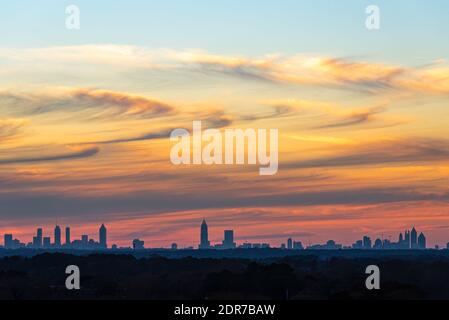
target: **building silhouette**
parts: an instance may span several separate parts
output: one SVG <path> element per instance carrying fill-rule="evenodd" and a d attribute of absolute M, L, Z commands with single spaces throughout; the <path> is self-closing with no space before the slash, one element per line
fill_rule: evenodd
<path fill-rule="evenodd" d="M 287 248 L 288 250 L 292 250 L 293 248 L 293 241 L 290 237 L 287 241 Z"/>
<path fill-rule="evenodd" d="M 139 239 L 134 239 L 132 243 L 134 251 L 135 250 L 143 250 L 144 248 L 144 241 L 143 241 Z"/>
<path fill-rule="evenodd" d="M 412 249 L 416 249 L 418 248 L 417 237 L 417 232 L 414 226 L 413 228 L 410 235 L 410 248 Z"/>
<path fill-rule="evenodd" d="M 404 242 L 403 247 L 404 245 L 404 249 L 410 249 L 410 243 L 411 245 L 410 236 L 410 231 L 407 230 L 405 233 Z"/>
<path fill-rule="evenodd" d="M 71 244 L 71 232 L 70 227 L 67 226 L 65 229 L 65 244 L 68 248 Z"/>
<path fill-rule="evenodd" d="M 4 247 L 7 249 L 13 249 L 13 235 L 11 234 L 5 234 L 4 237 Z"/>
<path fill-rule="evenodd" d="M 105 249 L 107 249 L 107 230 L 103 223 L 99 230 L 99 238 L 100 248 Z"/>
<path fill-rule="evenodd" d="M 371 249 L 372 247 L 372 242 L 370 237 L 366 236 L 364 236 L 363 239 L 363 249 Z"/>
<path fill-rule="evenodd" d="M 56 225 L 54 231 L 54 243 L 55 247 L 61 247 L 61 230 L 60 226 Z"/>
<path fill-rule="evenodd" d="M 236 247 L 236 243 L 234 241 L 234 231 L 232 230 L 225 230 L 224 233 L 224 240 L 222 245 L 223 249 L 233 249 Z"/>
<path fill-rule="evenodd" d="M 421 232 L 418 238 L 418 249 L 426 249 L 426 239 L 425 235 Z"/>
<path fill-rule="evenodd" d="M 33 240 L 35 241 L 33 241 L 35 248 L 41 248 L 43 245 L 43 232 L 42 228 L 38 228 L 37 231 L 36 236 Z"/>
<path fill-rule="evenodd" d="M 51 238 L 49 237 L 44 237 L 43 240 L 43 247 L 44 249 L 48 249 L 51 248 Z"/>
<path fill-rule="evenodd" d="M 208 239 L 208 226 L 205 220 L 202 221 L 201 227 L 200 242 L 199 249 L 209 249 L 210 247 L 210 243 Z"/>

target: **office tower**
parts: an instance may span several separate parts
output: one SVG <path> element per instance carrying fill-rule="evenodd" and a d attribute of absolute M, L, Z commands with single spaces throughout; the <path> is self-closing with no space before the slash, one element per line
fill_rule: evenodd
<path fill-rule="evenodd" d="M 133 242 L 133 249 L 136 250 L 143 250 L 144 248 L 144 241 L 142 241 L 138 239 L 134 239 Z"/>
<path fill-rule="evenodd" d="M 55 247 L 61 247 L 61 228 L 57 225 L 56 224 L 54 231 L 54 243 Z"/>
<path fill-rule="evenodd" d="M 50 237 L 44 237 L 43 240 L 43 248 L 48 249 L 51 247 L 51 241 Z"/>
<path fill-rule="evenodd" d="M 99 230 L 99 238 L 100 248 L 105 249 L 107 249 L 107 230 L 103 223 Z"/>
<path fill-rule="evenodd" d="M 293 248 L 293 241 L 290 237 L 287 241 L 287 248 L 288 250 L 292 250 Z"/>
<path fill-rule="evenodd" d="M 4 245 L 5 249 L 13 249 L 13 235 L 11 234 L 5 234 L 4 237 Z"/>
<path fill-rule="evenodd" d="M 410 249 L 410 232 L 408 231 L 405 232 L 404 243 L 405 241 L 404 248 L 406 249 Z"/>
<path fill-rule="evenodd" d="M 199 249 L 206 249 L 210 248 L 210 243 L 208 239 L 208 226 L 205 220 L 203 220 L 201 227 L 201 232 Z"/>
<path fill-rule="evenodd" d="M 38 248 L 42 247 L 43 243 L 43 232 L 42 228 L 38 228 L 37 230 L 36 241 L 36 245 Z"/>
<path fill-rule="evenodd" d="M 363 239 L 363 248 L 366 249 L 371 249 L 372 247 L 372 243 L 370 237 L 366 236 L 364 236 Z"/>
<path fill-rule="evenodd" d="M 413 226 L 413 228 L 410 235 L 410 248 L 412 249 L 416 249 L 417 247 L 417 232 L 415 228 Z"/>
<path fill-rule="evenodd" d="M 66 246 L 70 246 L 71 242 L 70 229 L 70 227 L 66 227 L 65 232 L 65 242 Z"/>
<path fill-rule="evenodd" d="M 423 233 L 420 233 L 419 237 L 418 238 L 418 248 L 421 249 L 426 249 L 426 238 Z"/>
<path fill-rule="evenodd" d="M 224 233 L 223 249 L 232 249 L 236 247 L 236 245 L 234 241 L 234 231 L 232 230 L 225 230 Z"/>

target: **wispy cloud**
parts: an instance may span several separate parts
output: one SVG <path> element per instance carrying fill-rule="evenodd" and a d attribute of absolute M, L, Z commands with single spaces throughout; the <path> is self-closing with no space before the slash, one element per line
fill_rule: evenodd
<path fill-rule="evenodd" d="M 0 98 L 3 108 L 7 108 L 11 112 L 15 112 L 26 115 L 35 115 L 56 112 L 64 113 L 65 117 L 68 113 L 89 120 L 115 119 L 118 118 L 154 118 L 168 115 L 174 112 L 175 108 L 172 106 L 154 99 L 125 93 L 104 90 L 80 88 L 52 88 L 35 92 L 22 92 L 4 91 L 0 92 Z"/>
<path fill-rule="evenodd" d="M 246 80 L 253 80 L 284 84 L 339 87 L 344 89 L 357 90 L 368 92 L 377 92 L 381 90 L 394 89 L 431 94 L 449 94 L 449 67 L 444 64 L 430 64 L 423 67 L 414 67 L 388 64 L 370 61 L 358 61 L 354 59 L 323 56 L 307 54 L 284 55 L 280 54 L 269 54 L 259 57 L 220 55 L 198 50 L 151 49 L 144 47 L 124 45 L 81 45 L 75 46 L 21 49 L 17 48 L 0 48 L 0 58 L 5 60 L 10 65 L 18 65 L 42 63 L 53 65 L 83 65 L 90 69 L 93 65 L 100 67 L 133 70 L 189 70 L 212 74 L 230 76 Z"/>
<path fill-rule="evenodd" d="M 0 143 L 6 141 L 16 138 L 20 135 L 22 128 L 26 125 L 27 121 L 19 119 L 0 119 Z"/>
<path fill-rule="evenodd" d="M 91 157 L 95 155 L 100 151 L 98 147 L 92 147 L 81 150 L 68 153 L 55 154 L 51 155 L 39 155 L 27 157 L 23 157 L 7 158 L 0 159 L 0 165 L 4 165 L 13 164 L 42 162 L 57 161 L 72 159 L 78 159 Z"/>
<path fill-rule="evenodd" d="M 351 146 L 352 149 L 339 155 L 308 160 L 293 162 L 284 165 L 283 168 L 311 168 L 334 167 L 345 167 L 402 163 L 414 163 L 444 161 L 448 161 L 449 157 L 449 141 L 445 140 L 429 139 L 421 139 L 393 140 L 367 144 L 361 145 Z"/>
<path fill-rule="evenodd" d="M 337 121 L 314 127 L 314 129 L 324 129 L 339 128 L 365 124 L 374 120 L 375 120 L 375 115 L 379 114 L 385 111 L 386 109 L 381 107 L 372 108 L 367 110 L 353 112 L 346 116 L 341 119 L 337 120 Z"/>

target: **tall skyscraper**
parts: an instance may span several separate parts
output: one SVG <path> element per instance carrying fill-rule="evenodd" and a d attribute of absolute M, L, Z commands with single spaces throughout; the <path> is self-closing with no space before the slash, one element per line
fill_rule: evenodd
<path fill-rule="evenodd" d="M 224 233 L 223 249 L 233 249 L 237 246 L 236 245 L 234 241 L 234 231 L 232 230 L 225 230 Z"/>
<path fill-rule="evenodd" d="M 418 248 L 421 249 L 426 249 L 426 238 L 423 233 L 420 233 L 419 237 L 418 238 Z"/>
<path fill-rule="evenodd" d="M 99 230 L 99 239 L 100 247 L 103 249 L 107 249 L 107 230 L 103 223 Z"/>
<path fill-rule="evenodd" d="M 411 249 L 417 249 L 417 232 L 415 228 L 413 226 L 413 228 L 410 235 L 410 245 Z"/>
<path fill-rule="evenodd" d="M 5 234 L 4 237 L 4 245 L 5 249 L 12 249 L 13 247 L 13 235 L 11 234 Z"/>
<path fill-rule="evenodd" d="M 70 227 L 66 227 L 65 232 L 65 242 L 66 246 L 70 246 L 71 242 Z"/>
<path fill-rule="evenodd" d="M 54 243 L 55 247 L 61 247 L 61 230 L 60 226 L 56 225 L 54 231 Z"/>
<path fill-rule="evenodd" d="M 208 239 L 208 226 L 205 220 L 203 220 L 201 227 L 200 243 L 199 248 L 200 249 L 206 249 L 210 248 L 210 243 Z"/>
<path fill-rule="evenodd" d="M 35 245 L 36 247 L 41 248 L 43 245 L 43 232 L 42 228 L 38 228 L 37 230 L 36 241 Z"/>

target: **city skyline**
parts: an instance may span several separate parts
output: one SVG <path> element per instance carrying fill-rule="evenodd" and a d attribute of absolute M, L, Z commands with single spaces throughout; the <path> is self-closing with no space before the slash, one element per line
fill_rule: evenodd
<path fill-rule="evenodd" d="M 267 241 L 263 242 L 254 242 L 244 241 L 239 243 L 236 241 L 234 229 L 227 229 L 223 230 L 223 240 L 220 242 L 211 242 L 209 239 L 209 227 L 206 220 L 203 218 L 200 228 L 198 246 L 179 247 L 177 242 L 172 242 L 169 247 L 171 250 L 186 249 L 196 249 L 201 250 L 214 249 L 219 250 L 240 249 L 263 248 L 277 248 L 289 250 L 302 250 L 306 249 L 313 250 L 338 250 L 342 249 L 347 250 L 354 249 L 358 250 L 365 249 L 401 250 L 410 249 L 414 250 L 425 249 L 431 249 L 427 244 L 427 239 L 423 232 L 418 233 L 417 228 L 408 229 L 398 234 L 398 241 L 391 240 L 391 238 L 372 238 L 364 234 L 361 240 L 357 240 L 351 245 L 340 244 L 334 240 L 329 240 L 324 244 L 320 244 L 304 243 L 298 239 L 289 238 L 278 246 L 274 245 Z M 98 242 L 93 238 L 89 238 L 89 235 L 82 235 L 81 238 L 71 241 L 71 229 L 68 225 L 65 229 L 65 240 L 63 244 L 61 237 L 61 229 L 59 225 L 55 225 L 54 232 L 53 243 L 50 236 L 46 237 L 43 228 L 37 228 L 36 233 L 31 242 L 23 242 L 12 234 L 4 234 L 4 243 L 2 247 L 8 249 L 20 249 L 24 248 L 33 249 L 63 249 L 86 250 L 127 249 L 141 250 L 146 249 L 164 249 L 164 247 L 145 247 L 145 240 L 137 238 L 130 240 L 131 245 L 127 246 L 119 246 L 114 243 L 109 247 L 107 243 L 107 227 L 102 223 L 98 230 Z M 449 248 L 449 242 L 444 246 L 434 246 L 433 249 Z"/>

